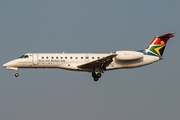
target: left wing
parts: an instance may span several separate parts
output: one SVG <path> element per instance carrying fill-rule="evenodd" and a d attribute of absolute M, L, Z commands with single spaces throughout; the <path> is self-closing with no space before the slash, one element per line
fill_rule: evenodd
<path fill-rule="evenodd" d="M 79 68 L 94 69 L 92 68 L 98 67 L 104 69 L 102 70 L 106 70 L 106 68 L 113 60 L 112 59 L 116 56 L 118 55 L 116 54 L 112 55 L 110 55 L 102 58 L 98 60 L 93 61 L 88 63 L 77 66 Z"/>

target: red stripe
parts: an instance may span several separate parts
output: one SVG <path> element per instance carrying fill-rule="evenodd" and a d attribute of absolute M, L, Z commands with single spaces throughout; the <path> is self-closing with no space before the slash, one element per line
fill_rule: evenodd
<path fill-rule="evenodd" d="M 169 35 L 169 38 L 174 37 L 174 35 Z"/>
<path fill-rule="evenodd" d="M 159 39 L 156 37 L 151 43 L 150 45 L 166 45 L 167 41 L 168 40 Z"/>

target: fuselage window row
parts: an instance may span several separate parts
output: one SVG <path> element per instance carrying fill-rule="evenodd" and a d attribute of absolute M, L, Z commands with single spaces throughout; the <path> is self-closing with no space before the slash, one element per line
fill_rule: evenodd
<path fill-rule="evenodd" d="M 63 57 L 62 57 L 56 57 L 56 59 L 60 59 L 58 58 L 63 59 Z M 23 56 L 23 58 L 28 58 L 28 56 Z M 98 61 L 100 58 L 101 57 L 97 57 Z M 46 59 L 49 59 L 49 57 L 46 57 Z M 51 59 L 54 59 L 54 57 L 51 57 Z M 65 59 L 68 59 L 68 57 L 65 57 Z M 73 57 L 70 57 L 70 59 L 73 59 Z M 75 59 L 78 59 L 78 57 L 75 57 Z M 86 59 L 89 59 L 89 57 L 86 57 Z M 92 57 L 92 59 L 95 59 L 95 57 Z M 44 57 L 41 58 L 44 59 Z M 83 57 L 80 58 L 83 59 Z"/>

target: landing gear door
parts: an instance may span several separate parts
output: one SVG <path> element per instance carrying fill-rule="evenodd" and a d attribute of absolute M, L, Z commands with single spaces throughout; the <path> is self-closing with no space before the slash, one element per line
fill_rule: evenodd
<path fill-rule="evenodd" d="M 33 65 L 37 65 L 38 63 L 38 54 L 37 53 L 33 53 L 32 56 L 32 61 Z"/>

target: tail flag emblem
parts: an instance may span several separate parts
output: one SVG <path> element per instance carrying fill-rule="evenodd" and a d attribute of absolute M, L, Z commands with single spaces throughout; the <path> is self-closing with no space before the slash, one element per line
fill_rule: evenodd
<path fill-rule="evenodd" d="M 149 52 L 150 52 L 157 56 L 162 57 L 164 50 L 166 46 L 168 40 L 172 37 L 174 37 L 174 35 L 172 35 L 176 33 L 169 33 L 161 36 L 156 36 L 155 38 L 151 43 L 146 50 Z"/>

